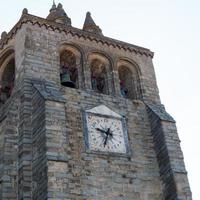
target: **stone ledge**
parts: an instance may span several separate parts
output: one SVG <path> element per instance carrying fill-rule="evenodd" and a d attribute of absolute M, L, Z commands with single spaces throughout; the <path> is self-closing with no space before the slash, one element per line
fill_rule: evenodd
<path fill-rule="evenodd" d="M 59 156 L 47 155 L 47 161 L 63 162 L 67 162 L 72 158 L 69 156 Z"/>
<path fill-rule="evenodd" d="M 59 88 L 56 87 L 54 83 L 45 81 L 43 80 L 33 80 L 31 81 L 33 86 L 41 95 L 45 100 L 55 101 L 58 102 L 65 103 L 66 101 L 62 96 L 61 91 L 60 93 Z"/>
<path fill-rule="evenodd" d="M 166 112 L 164 105 L 160 104 L 153 104 L 145 102 L 144 102 L 147 107 L 154 113 L 157 115 L 160 120 L 171 122 L 176 123 L 176 122 L 170 114 Z"/>

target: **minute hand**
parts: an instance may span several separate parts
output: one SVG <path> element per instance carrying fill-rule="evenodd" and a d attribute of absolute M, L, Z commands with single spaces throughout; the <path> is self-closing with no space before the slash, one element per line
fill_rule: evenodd
<path fill-rule="evenodd" d="M 105 132 L 106 136 L 105 140 L 104 141 L 104 148 L 106 146 L 108 139 L 109 136 L 111 136 L 112 138 L 113 134 L 111 132 L 110 128 L 107 128 L 109 129 Z"/>
<path fill-rule="evenodd" d="M 110 135 L 106 134 L 106 137 L 104 141 L 104 148 L 106 146 L 108 138 L 108 136 Z"/>

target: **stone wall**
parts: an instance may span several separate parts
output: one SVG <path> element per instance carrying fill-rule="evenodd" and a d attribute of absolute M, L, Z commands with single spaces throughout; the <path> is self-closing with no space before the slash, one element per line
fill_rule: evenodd
<path fill-rule="evenodd" d="M 47 100 L 45 106 L 46 104 L 46 143 L 47 153 L 46 151 L 47 159 L 47 166 L 48 170 L 47 174 L 48 178 L 48 198 L 51 199 L 55 198 L 60 199 L 68 199 L 69 191 L 69 183 L 68 178 L 70 175 L 68 167 L 68 159 L 70 155 L 68 151 L 67 152 L 68 146 L 68 135 L 66 129 L 66 122 L 67 120 L 65 114 L 65 106 L 64 102 L 54 101 Z"/>
<path fill-rule="evenodd" d="M 160 180 L 158 166 L 153 146 L 153 140 L 147 114 L 145 109 L 145 105 L 140 101 L 134 102 L 120 98 L 94 93 L 95 92 L 88 93 L 78 90 L 66 88 L 62 88 L 66 99 L 67 134 L 69 139 L 68 152 L 71 158 L 68 162 L 68 169 L 70 173 L 69 180 L 69 199 L 95 199 L 99 200 L 104 199 L 124 199 L 147 200 L 151 199 L 158 200 L 162 199 L 162 186 Z M 84 140 L 83 111 L 85 110 L 100 105 L 98 104 L 103 104 L 118 113 L 123 115 L 127 119 L 127 123 L 131 154 L 130 156 L 108 155 L 87 153 Z"/>
<path fill-rule="evenodd" d="M 21 85 L 20 97 L 20 101 L 19 118 L 20 119 L 19 126 L 19 141 L 18 145 L 19 149 L 18 155 L 19 167 L 18 175 L 19 173 L 19 199 L 31 199 L 32 197 L 32 125 L 32 89 L 31 82 L 26 79 L 23 79 L 23 81 Z"/>
<path fill-rule="evenodd" d="M 78 200 L 87 199 L 94 199 L 98 200 L 105 199 L 129 199 L 144 200 L 155 199 L 159 200 L 163 198 L 162 192 L 162 188 L 156 156 L 154 149 L 150 126 L 145 106 L 143 102 L 139 101 L 132 102 L 123 98 L 118 98 L 111 96 L 62 87 L 60 93 L 59 89 L 54 84 L 41 81 L 38 82 L 33 80 L 33 86 L 26 81 L 29 86 L 29 90 L 34 91 L 32 95 L 32 126 L 32 142 L 33 146 L 32 151 L 32 178 L 32 187 L 33 197 L 25 197 L 28 199 L 57 199 L 61 200 L 66 199 L 74 199 Z M 84 134 L 85 132 L 83 122 L 83 110 L 94 107 L 100 104 L 104 104 L 127 119 L 128 132 L 131 151 L 131 155 L 127 156 L 121 156 L 114 154 L 109 155 L 89 153 L 86 150 Z M 22 174 L 25 177 L 30 174 L 24 170 Z M 20 187 L 20 190 L 24 191 L 24 187 Z M 25 162 L 27 157 L 23 157 Z"/>

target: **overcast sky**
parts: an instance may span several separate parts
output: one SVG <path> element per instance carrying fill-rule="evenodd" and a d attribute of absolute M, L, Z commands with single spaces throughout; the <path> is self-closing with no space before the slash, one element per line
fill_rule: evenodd
<path fill-rule="evenodd" d="M 200 116 L 200 110 L 199 106 L 200 100 L 200 40 L 200 0 L 105 0 L 56 0 L 56 3 L 61 2 L 72 21 L 74 27 L 82 28 L 86 12 L 90 10 L 97 25 L 99 25 L 103 31 L 104 35 L 117 39 L 148 48 L 155 52 L 154 63 L 161 99 L 167 110 L 176 119 L 182 149 L 185 157 L 186 169 L 187 169 L 194 200 L 199 200 L 200 196 L 199 181 L 200 177 L 199 173 L 200 169 Z M 23 7 L 27 7 L 30 13 L 42 17 L 46 17 L 52 4 L 52 0 L 23 0 L 17 1 L 11 0 L 1 1 L 0 24 L 0 32 L 10 30 L 20 18 Z"/>

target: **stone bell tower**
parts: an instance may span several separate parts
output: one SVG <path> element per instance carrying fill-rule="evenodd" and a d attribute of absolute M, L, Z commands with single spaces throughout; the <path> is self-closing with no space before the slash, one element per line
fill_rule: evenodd
<path fill-rule="evenodd" d="M 100 27 L 96 25 L 90 13 L 88 12 L 82 29 L 73 27 L 70 19 L 61 4 L 56 5 L 54 3 L 46 19 L 29 14 L 27 9 L 23 10 L 22 16 L 9 33 L 3 32 L 0 41 L 0 199 L 7 200 L 126 200 L 192 200 L 191 194 L 177 132 L 175 121 L 166 111 L 160 101 L 153 64 L 152 65 L 153 53 L 148 49 L 123 42 L 104 36 Z"/>

